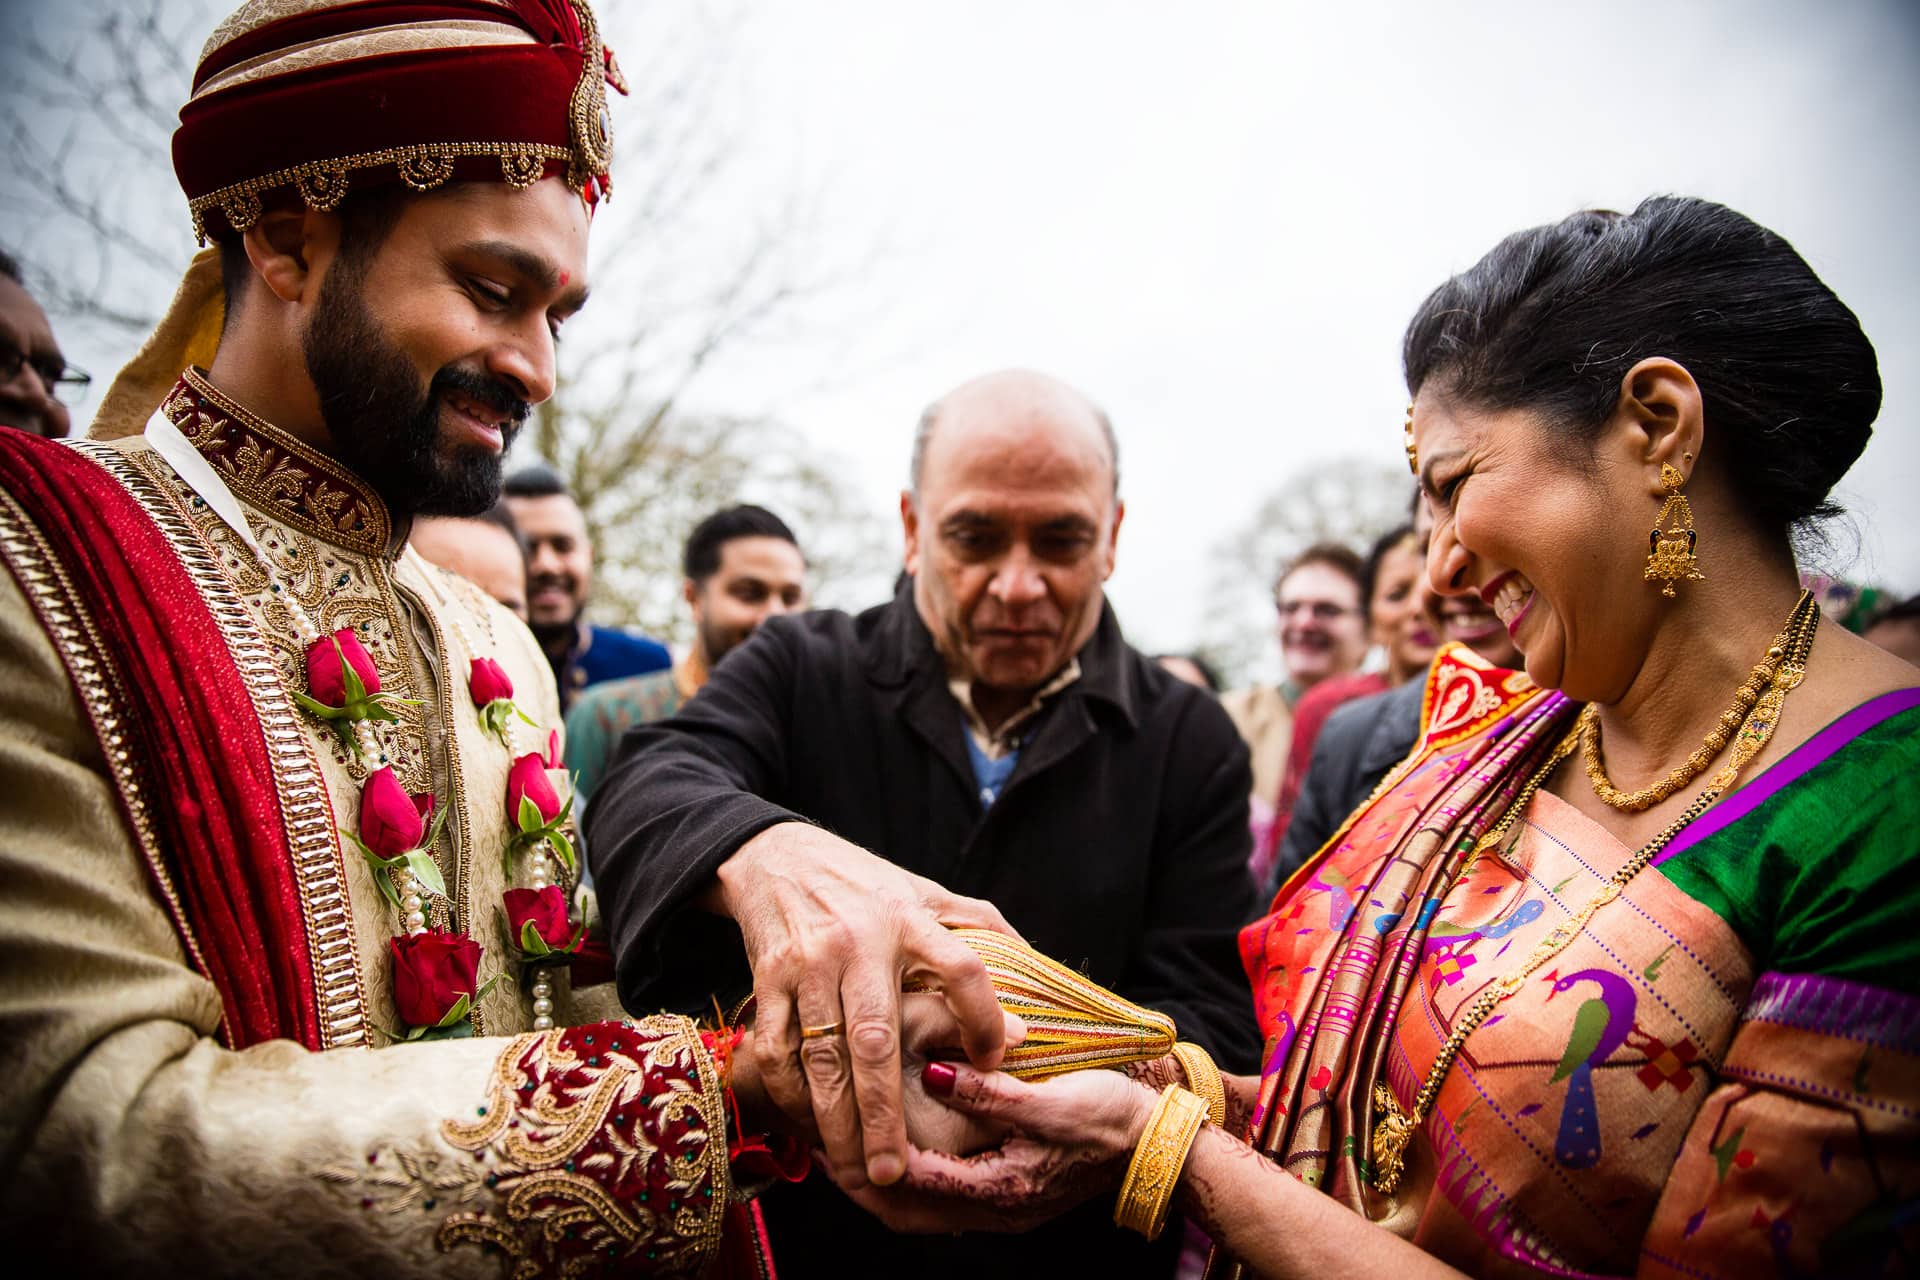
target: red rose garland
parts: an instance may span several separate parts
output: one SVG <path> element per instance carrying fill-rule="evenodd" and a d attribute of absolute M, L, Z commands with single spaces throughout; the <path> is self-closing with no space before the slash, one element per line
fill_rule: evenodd
<path fill-rule="evenodd" d="M 394 705 L 421 705 L 417 700 L 404 700 L 383 692 L 375 663 L 351 628 L 341 628 L 308 644 L 305 655 L 308 693 L 294 692 L 296 703 L 326 723 L 347 749 L 358 754 L 361 745 L 355 739 L 360 724 L 372 721 L 398 721 Z"/>
<path fill-rule="evenodd" d="M 409 1040 L 473 1035 L 472 1010 L 498 978 L 479 983 L 480 945 L 465 934 L 428 930 L 426 895 L 446 896 L 445 880 L 430 853 L 446 816 L 430 795 L 408 795 L 394 774 L 375 724 L 398 722 L 397 706 L 423 704 L 383 692 L 377 667 L 352 627 L 322 634 L 252 530 L 233 495 L 211 471 L 199 481 L 184 471 L 181 478 L 255 556 L 271 596 L 282 605 L 302 646 L 307 688 L 291 692 L 296 703 L 332 731 L 356 760 L 371 760 L 371 770 L 363 781 L 358 833 L 344 833 L 366 857 L 381 892 L 403 912 L 404 933 L 389 940 L 396 1007 L 408 1030 L 394 1038 Z M 509 873 L 513 852 L 525 850 L 530 889 L 510 891 L 509 916 L 518 913 L 522 943 L 537 939 L 546 950 L 521 959 L 542 962 L 578 948 L 580 938 L 564 933 L 564 889 L 548 885 L 547 849 L 552 847 L 571 870 L 575 861 L 571 844 L 559 828 L 571 810 L 571 795 L 563 805 L 544 775 L 537 786 L 521 769 L 519 787 L 511 786 Z M 512 754 L 512 718 L 534 723 L 513 705 L 511 680 L 495 660 L 474 657 L 474 645 L 433 570 L 425 577 L 470 657 L 469 687 L 483 727 Z M 548 970 L 530 967 L 535 1029 L 553 1027 Z M 164 419 L 148 432 L 183 451 L 192 448 Z M 544 762 L 558 768 L 557 732 L 550 739 Z"/>
<path fill-rule="evenodd" d="M 469 1016 L 476 991 L 482 996 L 491 985 L 477 986 L 481 947 L 465 934 L 429 931 L 389 939 L 396 1007 L 410 1031 L 402 1039 L 419 1039 L 438 1031 L 456 1037 L 473 1034 Z"/>
<path fill-rule="evenodd" d="M 378 739 L 375 724 L 398 721 L 395 705 L 419 705 L 382 692 L 376 664 L 351 628 L 314 638 L 306 648 L 308 692 L 294 694 L 298 704 L 325 723 L 357 755 L 380 762 L 363 780 L 358 833 L 345 833 L 367 862 L 383 895 L 401 912 L 404 932 L 390 940 L 395 1002 L 404 1030 L 391 1035 L 398 1040 L 472 1036 L 471 1010 L 499 977 L 479 982 L 480 945 L 464 933 L 428 930 L 427 897 L 447 895 L 445 878 L 431 853 L 447 816 L 431 794 L 409 795 L 399 782 Z M 520 963 L 528 966 L 536 1029 L 553 1026 L 550 972 L 538 965 L 567 961 L 579 950 L 585 931 L 571 926 L 564 887 L 549 882 L 548 850 L 554 851 L 571 874 L 578 860 L 564 829 L 572 810 L 571 790 L 563 800 L 547 771 L 561 767 L 556 730 L 542 752 L 515 756 L 510 766 L 505 800 L 511 835 L 505 857 L 510 878 L 515 853 L 526 856 L 530 885 L 504 892 L 505 928 Z M 477 657 L 470 659 L 469 690 L 482 729 L 512 752 L 514 720 L 536 724 L 514 704 L 512 680 L 495 659 Z M 275 592 L 293 608 L 299 607 L 285 592 Z"/>
<path fill-rule="evenodd" d="M 477 657 L 470 660 L 469 690 L 474 706 L 480 711 L 480 722 L 484 730 L 496 737 L 507 750 L 512 751 L 511 718 L 515 717 L 536 728 L 537 723 L 520 711 L 512 701 L 513 691 L 511 680 L 498 662 L 490 658 Z"/>

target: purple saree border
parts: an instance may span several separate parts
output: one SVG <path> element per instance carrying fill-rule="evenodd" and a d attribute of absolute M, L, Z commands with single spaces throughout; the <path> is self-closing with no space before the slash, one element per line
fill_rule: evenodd
<path fill-rule="evenodd" d="M 1735 823 L 1837 752 L 1848 742 L 1901 712 L 1920 706 L 1920 688 L 1908 688 L 1880 695 L 1846 712 L 1766 770 L 1695 820 L 1654 860 L 1656 867 Z"/>
<path fill-rule="evenodd" d="M 1768 971 L 1757 979 L 1743 1015 L 1747 1021 L 1763 1021 L 1871 1044 L 1910 1054 L 1920 1054 L 1920 998 L 1877 986 L 1826 976 Z"/>

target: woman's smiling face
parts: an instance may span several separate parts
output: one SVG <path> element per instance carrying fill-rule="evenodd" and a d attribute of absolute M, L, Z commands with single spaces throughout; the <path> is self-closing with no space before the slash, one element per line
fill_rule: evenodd
<path fill-rule="evenodd" d="M 1655 618 L 1636 590 L 1646 549 L 1645 532 L 1655 513 L 1631 476 L 1610 457 L 1606 439 L 1589 461 L 1586 445 L 1554 432 L 1530 410 L 1482 411 L 1423 390 L 1415 403 L 1414 426 L 1421 477 L 1434 517 L 1427 568 L 1433 590 L 1445 596 L 1475 596 L 1492 608 L 1525 658 L 1525 670 L 1535 682 L 1583 700 L 1611 701 L 1623 692 L 1640 666 Z"/>

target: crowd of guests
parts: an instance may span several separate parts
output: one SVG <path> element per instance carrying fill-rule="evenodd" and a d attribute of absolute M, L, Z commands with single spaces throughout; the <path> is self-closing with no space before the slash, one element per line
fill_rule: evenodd
<path fill-rule="evenodd" d="M 1407 521 L 1358 546 L 1305 547 L 1273 579 L 1283 682 L 1225 691 L 1204 656 L 1136 650 L 1106 594 L 1126 522 L 1120 434 L 1087 392 L 1032 369 L 986 373 L 940 393 L 902 434 L 901 561 L 892 596 L 856 613 L 810 607 L 802 541 L 774 511 L 730 504 L 688 530 L 680 568 L 690 641 L 680 650 L 593 617 L 594 547 L 585 514 L 552 468 L 503 463 L 532 406 L 556 394 L 556 333 L 585 305 L 590 212 L 609 191 L 608 95 L 626 84 L 585 3 L 394 6 L 251 0 L 207 41 L 174 153 L 196 233 L 213 242 L 77 440 L 64 397 L 80 384 L 10 258 L 0 266 L 0 617 L 0 1231 L 21 1266 L 118 1274 L 1175 1276 L 1910 1274 L 1920 1243 L 1919 671 L 1915 604 L 1805 576 L 1792 548 L 1866 444 L 1881 405 L 1876 353 L 1854 316 L 1785 240 L 1724 205 L 1672 196 L 1516 232 L 1430 294 L 1405 330 L 1406 419 L 1378 433 L 1414 476 Z"/>
<path fill-rule="evenodd" d="M 1408 522 L 1379 533 L 1363 553 L 1342 541 L 1311 544 L 1278 570 L 1273 587 L 1284 680 L 1226 690 L 1212 660 L 1198 651 L 1158 654 L 1154 660 L 1171 675 L 1217 695 L 1251 752 L 1253 775 L 1249 798 L 1253 877 L 1268 893 L 1318 848 L 1332 829 L 1412 747 L 1419 721 L 1419 683 L 1439 644 L 1458 641 L 1498 666 L 1516 666 L 1520 658 L 1505 628 L 1484 601 L 1435 592 L 1424 568 L 1429 511 L 1415 493 Z M 632 629 L 592 623 L 586 615 L 595 555 L 584 514 L 553 467 L 534 462 L 506 478 L 502 500 L 475 516 L 423 516 L 414 523 L 410 541 L 429 560 L 474 582 L 529 625 L 553 666 L 583 797 L 591 793 L 624 729 L 669 716 L 702 685 L 713 664 L 765 619 L 806 607 L 805 562 L 793 532 L 772 512 L 748 504 L 716 511 L 690 532 L 683 552 L 683 591 L 695 637 L 677 660 L 662 642 Z M 66 363 L 45 312 L 27 290 L 18 260 L 0 250 L 0 374 L 0 424 L 59 439 L 71 430 L 68 402 L 84 391 L 91 377 Z M 1920 662 L 1920 599 L 1820 578 L 1822 606 L 1844 626 L 1910 662 Z"/>

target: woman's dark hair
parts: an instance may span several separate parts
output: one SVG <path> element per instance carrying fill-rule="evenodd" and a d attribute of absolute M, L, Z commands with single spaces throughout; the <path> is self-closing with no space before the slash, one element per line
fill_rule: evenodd
<path fill-rule="evenodd" d="M 1856 318 L 1784 239 L 1731 209 L 1699 199 L 1655 196 L 1627 215 L 1594 210 L 1509 236 L 1469 270 L 1443 284 L 1423 304 L 1406 331 L 1402 364 L 1413 394 L 1429 383 L 1448 398 L 1485 410 L 1530 409 L 1588 449 L 1618 402 L 1623 374 L 1644 357 L 1665 356 L 1686 367 L 1701 389 L 1709 440 L 1750 514 L 1769 528 L 1783 530 L 1839 512 L 1826 495 L 1867 445 L 1882 396 L 1875 352 Z"/>
<path fill-rule="evenodd" d="M 1361 592 L 1361 607 L 1363 618 L 1370 624 L 1372 620 L 1371 610 L 1372 600 L 1381 565 L 1386 555 L 1396 547 L 1413 536 L 1413 527 L 1409 522 L 1395 527 L 1379 537 L 1372 545 L 1365 558 L 1360 582 Z"/>

